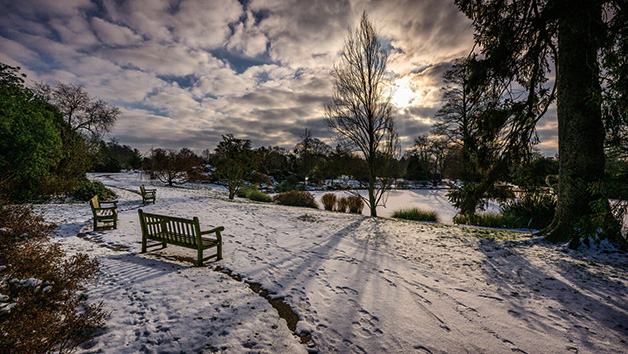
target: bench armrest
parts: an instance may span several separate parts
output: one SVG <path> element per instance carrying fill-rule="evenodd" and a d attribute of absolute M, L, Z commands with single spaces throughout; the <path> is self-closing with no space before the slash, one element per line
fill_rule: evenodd
<path fill-rule="evenodd" d="M 203 235 L 218 232 L 224 231 L 224 227 L 222 226 L 220 226 L 213 229 L 205 231 L 201 231 L 201 235 Z"/>
<path fill-rule="evenodd" d="M 116 200 L 112 200 L 114 201 L 101 201 L 100 204 L 113 204 L 115 208 L 116 206 L 117 208 L 117 205 L 118 201 Z"/>

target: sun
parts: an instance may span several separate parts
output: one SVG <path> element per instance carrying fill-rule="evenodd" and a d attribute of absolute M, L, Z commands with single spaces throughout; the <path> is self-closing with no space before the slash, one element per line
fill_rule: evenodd
<path fill-rule="evenodd" d="M 393 92 L 391 102 L 400 109 L 404 109 L 412 105 L 416 98 L 416 94 L 412 88 L 410 82 L 409 78 L 401 78 L 396 80 L 393 88 Z"/>

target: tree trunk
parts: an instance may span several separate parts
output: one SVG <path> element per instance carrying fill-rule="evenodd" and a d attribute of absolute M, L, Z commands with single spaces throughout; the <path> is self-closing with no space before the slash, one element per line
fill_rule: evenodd
<path fill-rule="evenodd" d="M 599 33 L 597 29 L 601 22 L 601 5 L 595 0 L 577 0 L 575 1 L 563 1 L 562 14 L 559 23 L 557 73 L 557 114 L 558 118 L 559 186 L 557 207 L 553 223 L 544 231 L 547 239 L 553 242 L 571 241 L 570 246 L 576 248 L 580 243 L 580 238 L 588 236 L 585 225 L 591 223 L 593 214 L 590 203 L 596 198 L 588 189 L 593 183 L 603 181 L 605 158 L 603 147 L 605 134 L 601 117 L 599 71 L 597 59 Z"/>
<path fill-rule="evenodd" d="M 377 211 L 376 209 L 377 205 L 375 195 L 376 173 L 376 169 L 374 160 L 374 156 L 369 159 L 369 182 L 368 189 L 369 197 L 370 217 L 377 217 Z"/>

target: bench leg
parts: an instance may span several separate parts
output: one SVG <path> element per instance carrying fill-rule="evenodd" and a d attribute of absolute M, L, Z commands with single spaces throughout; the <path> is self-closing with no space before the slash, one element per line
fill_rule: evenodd
<path fill-rule="evenodd" d="M 202 267 L 203 265 L 203 250 L 200 248 L 199 247 L 197 254 L 198 259 L 197 260 L 197 266 Z"/>
<path fill-rule="evenodd" d="M 222 258 L 222 245 L 220 231 L 217 231 L 217 234 L 219 242 L 218 241 L 217 248 L 217 260 L 221 260 Z"/>
<path fill-rule="evenodd" d="M 142 239 L 142 248 L 141 253 L 146 253 L 147 247 L 147 241 L 146 237 L 143 236 Z"/>

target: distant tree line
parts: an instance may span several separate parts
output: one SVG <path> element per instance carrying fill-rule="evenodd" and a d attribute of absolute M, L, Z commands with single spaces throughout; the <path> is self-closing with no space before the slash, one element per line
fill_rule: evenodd
<path fill-rule="evenodd" d="M 235 194 L 240 186 L 245 183 L 282 191 L 297 189 L 305 190 L 307 186 L 341 189 L 349 179 L 360 184 L 365 189 L 368 183 L 366 161 L 356 153 L 339 144 L 333 148 L 318 138 L 313 138 L 308 129 L 292 149 L 273 146 L 253 148 L 251 140 L 235 138 L 232 134 L 225 135 L 214 150 L 207 149 L 198 155 L 188 148 L 178 150 L 154 149 L 142 159 L 143 169 L 152 174 L 154 178 L 170 185 L 177 183 L 199 181 L 224 183 Z M 409 182 L 421 186 L 430 186 L 442 184 L 443 180 L 454 181 L 459 180 L 464 173 L 460 148 L 453 144 L 447 144 L 439 137 L 424 135 L 417 137 L 413 146 L 407 149 L 404 154 L 392 160 L 393 169 L 392 174 L 400 187 Z M 522 186 L 541 188 L 547 187 L 546 180 L 548 176 L 558 175 L 558 162 L 556 158 L 543 156 L 536 152 L 531 159 L 513 168 L 503 181 Z"/>

